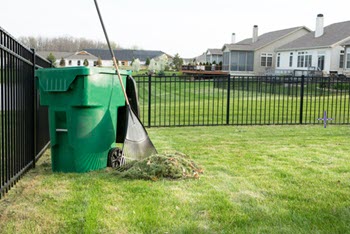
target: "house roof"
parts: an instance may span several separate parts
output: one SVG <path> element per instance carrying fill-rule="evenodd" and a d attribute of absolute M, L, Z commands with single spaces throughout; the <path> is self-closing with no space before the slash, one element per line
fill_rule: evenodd
<path fill-rule="evenodd" d="M 204 53 L 194 58 L 197 62 L 206 62 L 206 54 Z"/>
<path fill-rule="evenodd" d="M 184 64 L 187 64 L 192 62 L 193 60 L 193 58 L 182 58 Z"/>
<path fill-rule="evenodd" d="M 322 36 L 315 38 L 315 32 L 311 32 L 277 49 L 280 50 L 301 49 L 314 48 L 330 47 L 338 43 L 342 43 L 344 40 L 349 42 L 350 36 L 350 21 L 341 22 L 332 24 L 328 26 L 324 27 L 324 33 Z"/>
<path fill-rule="evenodd" d="M 119 49 L 117 50 L 113 50 L 114 53 L 117 59 L 121 61 L 131 61 L 138 58 L 141 61 L 146 61 L 148 57 L 150 59 L 151 59 L 159 56 L 166 53 L 161 51 L 141 50 L 135 50 Z M 111 60 L 112 58 L 109 50 L 103 49 L 86 49 L 84 50 L 88 52 L 98 57 L 99 57 L 103 60 Z"/>
<path fill-rule="evenodd" d="M 91 60 L 95 60 L 99 59 L 95 56 L 85 51 L 79 51 L 74 53 L 72 52 L 66 52 L 48 51 L 41 51 L 37 53 L 46 59 L 51 52 L 55 57 L 57 59 L 62 59 L 60 58 L 69 59 L 79 59 L 83 60 L 86 59 Z"/>
<path fill-rule="evenodd" d="M 229 49 L 229 50 L 233 50 L 248 51 L 254 51 L 253 47 L 251 46 L 253 45 L 240 44 L 237 43 L 233 44 L 225 44 L 223 48 L 225 48 L 225 47 Z"/>
<path fill-rule="evenodd" d="M 78 52 L 77 52 L 69 56 L 65 57 L 67 59 L 85 59 L 96 60 L 99 58 L 85 51 L 80 51 Z"/>
<path fill-rule="evenodd" d="M 296 27 L 285 29 L 279 30 L 266 33 L 259 36 L 257 41 L 253 43 L 252 42 L 252 38 L 248 38 L 239 42 L 232 44 L 225 44 L 223 48 L 224 49 L 225 47 L 231 50 L 236 50 L 253 51 L 257 50 L 270 44 L 290 34 L 299 30 L 304 29 L 308 31 L 310 31 L 309 29 L 303 26 L 298 26 L 300 27 Z"/>
<path fill-rule="evenodd" d="M 72 52 L 65 52 L 49 51 L 39 51 L 37 52 L 41 57 L 46 58 L 48 57 L 51 52 L 57 60 L 58 59 L 65 58 L 69 56 L 74 55 L 74 53 Z"/>
<path fill-rule="evenodd" d="M 223 53 L 221 49 L 208 49 L 206 53 L 206 54 L 217 55 L 222 55 Z"/>
<path fill-rule="evenodd" d="M 349 40 L 345 42 L 344 41 L 343 46 L 350 46 L 350 40 Z"/>

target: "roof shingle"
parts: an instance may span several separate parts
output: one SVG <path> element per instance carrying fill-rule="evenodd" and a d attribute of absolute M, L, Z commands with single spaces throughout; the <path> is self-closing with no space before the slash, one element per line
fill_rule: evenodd
<path fill-rule="evenodd" d="M 241 41 L 237 43 L 232 44 L 228 44 L 224 45 L 229 49 L 232 50 L 236 50 L 253 51 L 261 48 L 268 45 L 269 44 L 286 36 L 291 33 L 299 30 L 303 28 L 309 31 L 311 31 L 305 27 L 301 26 L 297 27 L 296 27 L 280 30 L 275 31 L 266 33 L 259 36 L 257 41 L 253 43 L 252 42 L 252 38 L 248 38 Z"/>
<path fill-rule="evenodd" d="M 208 54 L 208 52 L 212 55 L 222 55 L 223 53 L 221 49 L 208 49 L 207 52 Z"/>
<path fill-rule="evenodd" d="M 322 36 L 315 38 L 315 32 L 311 32 L 277 49 L 279 50 L 302 49 L 311 48 L 330 47 L 335 44 L 350 38 L 350 21 L 341 22 L 332 24 L 324 28 L 324 33 Z"/>
<path fill-rule="evenodd" d="M 113 51 L 115 55 L 118 60 L 127 61 L 131 61 L 138 58 L 141 61 L 146 61 L 148 57 L 150 59 L 151 59 L 159 56 L 166 53 L 161 51 L 143 50 L 135 50 L 119 49 L 117 50 L 113 50 Z M 98 57 L 99 57 L 103 60 L 111 60 L 112 58 L 109 50 L 103 49 L 86 49 L 84 50 L 88 52 Z"/>

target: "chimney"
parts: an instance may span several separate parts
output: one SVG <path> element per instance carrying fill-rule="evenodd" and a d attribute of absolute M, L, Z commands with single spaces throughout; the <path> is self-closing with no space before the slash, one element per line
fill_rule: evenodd
<path fill-rule="evenodd" d="M 236 37 L 235 33 L 232 33 L 231 40 L 232 45 L 233 44 L 236 43 Z"/>
<path fill-rule="evenodd" d="M 324 21 L 323 14 L 318 14 L 317 16 L 316 23 L 315 36 L 316 38 L 322 36 L 324 33 Z"/>
<path fill-rule="evenodd" d="M 258 25 L 254 25 L 253 30 L 252 44 L 253 43 L 255 43 L 258 39 Z"/>

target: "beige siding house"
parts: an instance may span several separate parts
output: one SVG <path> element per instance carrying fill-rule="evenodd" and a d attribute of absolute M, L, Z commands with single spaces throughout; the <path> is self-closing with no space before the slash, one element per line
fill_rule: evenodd
<path fill-rule="evenodd" d="M 253 28 L 253 37 L 236 43 L 226 44 L 222 47 L 223 55 L 223 70 L 230 72 L 231 75 L 264 75 L 270 72 L 275 67 L 276 55 L 276 49 L 309 33 L 309 29 L 303 26 L 285 29 L 266 33 L 259 36 L 258 33 L 258 27 L 256 24 Z"/>

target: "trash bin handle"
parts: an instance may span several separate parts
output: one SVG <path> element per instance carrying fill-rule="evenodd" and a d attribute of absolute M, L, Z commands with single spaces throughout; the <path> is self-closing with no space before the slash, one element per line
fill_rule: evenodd
<path fill-rule="evenodd" d="M 97 11 L 105 36 L 109 49 L 109 50 L 111 54 L 114 66 L 116 70 L 119 81 L 121 85 L 122 89 L 125 99 L 127 106 L 130 106 L 128 98 L 125 87 L 124 85 L 119 71 L 117 62 L 113 51 L 111 47 L 110 42 L 108 37 L 107 32 L 104 25 L 101 13 L 100 12 L 98 5 L 97 0 L 94 0 Z"/>

